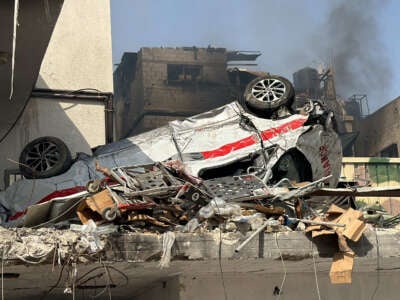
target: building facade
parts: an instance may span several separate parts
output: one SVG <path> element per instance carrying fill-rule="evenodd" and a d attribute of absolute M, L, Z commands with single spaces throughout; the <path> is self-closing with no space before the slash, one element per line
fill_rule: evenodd
<path fill-rule="evenodd" d="M 52 136 L 61 139 L 68 147 L 73 157 L 80 152 L 91 154 L 91 149 L 106 142 L 107 131 L 104 95 L 110 95 L 113 91 L 110 4 L 108 0 L 79 0 L 33 1 L 20 1 L 18 13 L 18 26 L 16 32 L 16 47 L 14 68 L 11 67 L 12 47 L 12 17 L 7 24 L 7 30 L 2 26 L 1 38 L 11 46 L 7 50 L 11 59 L 0 67 L 7 71 L 2 73 L 1 82 L 1 114 L 0 130 L 2 139 L 0 143 L 0 189 L 4 188 L 7 174 L 17 170 L 20 153 L 29 142 L 40 137 Z M 12 16 L 14 4 L 9 0 L 0 5 L 3 11 Z M 14 94 L 11 100 L 7 99 L 9 94 L 10 79 L 14 74 Z M 31 69 L 28 61 L 35 64 Z M 47 29 L 41 31 L 36 28 Z"/>
<path fill-rule="evenodd" d="M 182 47 L 178 48 L 142 48 L 136 53 L 124 53 L 121 62 L 114 73 L 116 122 L 116 138 L 119 139 L 164 125 L 172 120 L 179 119 L 203 112 L 225 104 L 233 100 L 232 95 L 232 87 L 229 82 L 227 70 L 228 62 L 238 60 L 254 60 L 260 54 L 245 54 L 233 51 L 228 51 L 224 48 L 213 48 Z"/>
<path fill-rule="evenodd" d="M 398 97 L 375 112 L 366 117 L 359 120 L 356 125 L 358 127 L 359 135 L 355 145 L 357 156 L 369 156 L 392 157 L 398 157 L 399 155 L 398 148 L 400 144 L 400 97 Z"/>

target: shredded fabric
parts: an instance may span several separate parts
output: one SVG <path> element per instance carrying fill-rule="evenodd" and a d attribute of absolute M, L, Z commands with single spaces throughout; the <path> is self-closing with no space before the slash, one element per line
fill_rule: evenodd
<path fill-rule="evenodd" d="M 173 245 L 175 241 L 175 233 L 171 231 L 169 231 L 162 234 L 162 244 L 163 252 L 160 261 L 159 265 L 160 269 L 169 267 L 171 258 L 171 250 Z"/>

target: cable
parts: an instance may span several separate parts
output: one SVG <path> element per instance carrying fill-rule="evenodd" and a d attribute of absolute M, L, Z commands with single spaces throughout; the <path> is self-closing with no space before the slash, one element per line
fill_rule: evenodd
<path fill-rule="evenodd" d="M 277 248 L 278 248 L 280 255 L 280 257 L 282 265 L 284 271 L 284 275 L 281 283 L 280 288 L 277 299 L 279 300 L 282 293 L 283 286 L 285 282 L 287 274 L 286 266 L 285 265 L 281 250 L 278 243 L 277 236 L 277 232 L 275 232 L 275 243 Z"/>
<path fill-rule="evenodd" d="M 103 268 L 103 266 L 97 266 L 88 271 L 77 279 L 77 286 L 78 288 L 91 279 L 95 279 L 99 275 L 95 275 L 88 279 L 84 281 L 80 282 L 82 279 L 91 273 L 99 269 Z M 107 266 L 108 269 L 111 269 L 120 274 L 126 281 L 126 282 L 123 286 L 127 285 L 129 281 L 129 279 L 127 275 L 121 271 L 116 268 L 112 266 Z"/>
<path fill-rule="evenodd" d="M 107 280 L 107 287 L 109 298 L 111 300 L 112 298 L 111 294 L 110 283 L 112 283 L 112 280 L 108 269 L 104 263 L 102 262 L 103 265 L 106 272 L 107 278 L 106 276 Z"/>
<path fill-rule="evenodd" d="M 220 224 L 219 226 L 219 244 L 218 257 L 220 273 L 221 280 L 224 293 L 224 299 L 227 300 L 228 300 L 228 297 L 225 282 L 222 265 L 222 229 Z M 214 200 L 214 201 L 219 214 L 220 213 L 220 209 L 218 205 L 217 201 Z"/>
<path fill-rule="evenodd" d="M 371 297 L 371 300 L 373 300 L 375 297 L 380 285 L 380 249 L 378 237 L 377 233 L 377 229 L 378 228 L 374 227 L 375 236 L 376 240 L 377 256 L 377 283 L 373 293 Z"/>
<path fill-rule="evenodd" d="M 18 23 L 19 0 L 15 0 L 14 5 L 14 10 L 13 27 L 12 46 L 12 53 L 11 72 L 11 76 L 10 89 L 9 100 L 11 101 L 13 96 L 14 86 L 14 82 L 15 64 L 16 44 L 16 39 Z"/>
<path fill-rule="evenodd" d="M 3 136 L 0 140 L 0 143 L 2 143 L 14 128 L 18 122 L 21 118 L 23 113 L 25 110 L 30 98 L 28 97 L 29 98 L 25 101 L 24 105 L 21 110 L 16 119 L 11 126 Z"/>
<path fill-rule="evenodd" d="M 70 258 L 69 256 L 66 261 L 63 263 L 57 280 L 55 284 L 51 287 L 50 288 L 47 292 L 45 292 L 41 298 L 41 300 L 44 300 L 51 292 L 51 291 L 57 287 L 61 280 L 64 269 L 67 264 L 67 263 Z"/>
<path fill-rule="evenodd" d="M 317 291 L 318 299 L 321 300 L 320 290 L 319 287 L 317 274 L 315 258 L 314 251 L 313 243 L 311 241 L 311 247 L 313 262 L 314 273 L 316 286 Z"/>
<path fill-rule="evenodd" d="M 2 300 L 4 300 L 4 258 L 5 250 L 4 246 L 3 246 L 1 268 L 1 292 Z"/>
<path fill-rule="evenodd" d="M 12 124 L 11 126 L 6 132 L 0 139 L 0 143 L 2 143 L 7 137 L 10 133 L 15 127 L 18 122 L 21 118 L 24 112 L 31 97 L 31 94 L 26 100 L 21 110 L 16 119 Z M 68 94 L 72 95 L 78 92 L 83 91 L 91 91 L 99 93 L 105 93 L 96 89 L 90 88 L 83 88 L 78 90 L 70 91 L 70 93 Z M 31 89 L 32 91 L 36 85 L 34 83 Z M 15 1 L 18 2 L 17 0 Z"/>
<path fill-rule="evenodd" d="M 219 252 L 218 250 L 219 263 L 220 273 L 222 284 L 223 289 L 224 293 L 224 299 L 227 300 L 228 300 L 228 298 L 225 283 L 223 271 L 222 266 L 222 229 L 220 226 L 219 241 Z"/>

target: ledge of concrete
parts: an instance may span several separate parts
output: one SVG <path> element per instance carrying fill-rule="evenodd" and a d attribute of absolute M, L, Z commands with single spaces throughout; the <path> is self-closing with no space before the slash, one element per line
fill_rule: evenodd
<path fill-rule="evenodd" d="M 219 260 L 220 235 L 218 231 L 214 232 L 186 234 L 176 232 L 176 240 L 172 249 L 172 260 L 168 268 L 160 269 L 159 264 L 162 248 L 162 236 L 155 234 L 129 233 L 108 235 L 107 246 L 101 257 L 96 256 L 97 261 L 77 265 L 78 279 L 89 271 L 103 272 L 106 265 L 115 269 L 109 269 L 116 287 L 112 291 L 113 299 L 186 299 L 223 299 L 222 274 L 224 278 L 229 299 L 242 299 L 247 298 L 245 291 L 252 291 L 254 297 L 248 299 L 264 299 L 272 296 L 273 288 L 281 284 L 283 276 L 287 273 L 283 299 L 292 299 L 298 292 L 300 286 L 309 286 L 298 299 L 311 299 L 315 297 L 314 284 L 314 267 L 320 279 L 321 292 L 325 299 L 369 299 L 372 294 L 377 294 L 376 299 L 397 299 L 397 289 L 400 266 L 400 230 L 367 230 L 359 242 L 349 244 L 357 254 L 354 264 L 352 285 L 330 285 L 329 272 L 332 261 L 332 255 L 337 249 L 337 240 L 333 237 L 317 238 L 314 243 L 302 232 L 293 232 L 265 233 L 263 240 L 263 258 L 259 258 L 260 250 L 258 236 L 237 255 L 234 250 L 246 237 L 240 233 L 221 233 L 221 260 Z M 52 254 L 49 260 L 39 265 L 17 264 L 12 261 L 4 261 L 5 290 L 6 299 L 39 298 L 55 284 L 60 275 L 61 281 L 49 297 L 55 296 L 59 299 L 70 299 L 72 295 L 64 295 L 63 291 L 68 281 L 69 266 L 63 267 L 56 262 L 53 267 Z M 77 290 L 78 299 L 86 299 L 88 293 L 95 294 L 96 290 L 83 290 Z M 167 297 L 167 292 L 174 296 Z M 127 280 L 121 274 L 126 276 Z"/>
<path fill-rule="evenodd" d="M 197 260 L 218 259 L 221 240 L 221 258 L 226 259 L 238 259 L 261 258 L 280 259 L 280 254 L 286 260 L 299 260 L 314 257 L 328 258 L 332 257 L 334 253 L 338 251 L 337 239 L 335 235 L 318 237 L 313 240 L 303 232 L 287 232 L 265 233 L 262 241 L 258 236 L 245 246 L 240 253 L 235 253 L 234 249 L 252 233 L 248 232 L 246 236 L 238 232 L 232 233 L 224 233 L 220 235 L 219 231 L 199 233 L 176 233 L 176 239 L 172 251 L 172 258 L 178 260 Z M 105 252 L 108 260 L 136 262 L 145 262 L 159 259 L 162 251 L 162 236 L 158 234 L 127 233 L 123 234 L 116 234 L 109 237 L 111 247 Z M 393 229 L 368 229 L 357 243 L 349 241 L 349 245 L 359 258 L 391 257 L 400 257 L 400 231 Z"/>

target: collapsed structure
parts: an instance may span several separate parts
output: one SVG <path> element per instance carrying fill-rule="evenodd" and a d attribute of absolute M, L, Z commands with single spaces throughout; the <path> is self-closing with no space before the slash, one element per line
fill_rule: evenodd
<path fill-rule="evenodd" d="M 253 61 L 260 53 L 235 51 L 218 48 L 145 49 L 125 57 L 136 65 L 130 77 L 122 72 L 116 77 L 127 93 L 133 92 L 137 101 L 116 98 L 117 130 L 121 137 L 156 127 L 158 129 L 93 149 L 93 155 L 77 154 L 78 150 L 92 153 L 90 148 L 112 140 L 111 78 L 111 52 L 107 3 L 100 1 L 77 2 L 70 1 L 20 1 L 20 26 L 17 31 L 18 45 L 24 45 L 29 53 L 29 36 L 42 38 L 29 64 L 17 64 L 26 57 L 18 51 L 15 72 L 15 93 L 12 104 L 19 108 L 31 98 L 47 107 L 61 108 L 61 113 L 19 141 L 15 137 L 33 122 L 30 115 L 43 110 L 28 106 L 28 111 L 13 110 L 7 117 L 7 127 L 0 129 L 12 132 L 4 152 L 25 153 L 20 170 L 9 170 L 8 175 L 21 172 L 25 177 L 0 193 L 2 272 L 2 290 L 8 299 L 66 297 L 165 299 L 263 298 L 267 295 L 278 298 L 309 299 L 313 297 L 363 299 L 370 297 L 397 299 L 398 232 L 392 229 L 399 221 L 399 216 L 389 216 L 378 207 L 369 207 L 362 211 L 356 211 L 353 196 L 399 196 L 398 188 L 347 187 L 335 190 L 340 170 L 341 148 L 332 117 L 340 118 L 342 108 L 327 100 L 328 108 L 317 98 L 321 97 L 320 78 L 315 78 L 315 70 L 307 70 L 295 78 L 296 95 L 290 82 L 285 78 L 237 68 L 226 71 L 227 62 Z M 92 141 L 73 140 L 72 154 L 54 139 L 35 140 L 42 134 L 56 136 L 54 123 L 67 124 L 71 131 L 84 129 L 85 135 L 98 138 Z M 59 122 L 68 110 L 83 106 L 86 100 L 94 101 L 85 108 L 92 112 L 95 106 L 98 125 L 89 127 L 78 122 Z M 79 15 L 79 11 L 91 11 L 90 28 L 86 27 L 88 48 L 81 49 L 82 41 L 73 40 L 77 35 L 62 26 L 70 16 L 80 16 L 72 22 L 77 29 L 86 19 Z M 1 60 L 11 71 L 11 26 L 12 4 L 4 4 L 10 15 L 2 20 L 8 33 L 3 36 L 9 49 L 1 49 Z M 75 47 L 67 54 L 75 60 L 54 59 L 56 40 L 68 38 Z M 325 100 L 336 99 L 330 74 L 325 73 Z M 79 60 L 99 53 L 99 49 L 105 58 L 98 73 L 99 61 L 92 59 L 84 70 Z M 300 79 L 308 78 L 314 89 L 307 89 Z M 194 95 L 195 104 L 183 100 Z M 353 144 L 348 142 L 346 151 L 353 151 Z M 67 102 L 54 105 L 54 98 Z M 50 36 L 53 42 L 44 54 Z M 299 111 L 292 106 L 296 96 Z M 352 122 L 344 117 L 342 127 Z M 126 109 L 128 116 L 117 115 Z M 17 111 L 24 117 L 15 120 Z M 66 64 L 55 68 L 53 62 Z M 0 91 L 8 97 L 8 88 Z M 299 285 L 316 288 L 299 289 Z M 68 76 L 59 76 L 62 69 Z M 38 29 L 36 35 L 28 29 Z M 36 81 L 36 91 L 30 90 Z M 191 116 L 209 109 L 207 113 Z"/>
<path fill-rule="evenodd" d="M 133 290 L 123 288 L 123 282 L 128 283 L 130 277 L 116 267 L 115 261 L 159 261 L 159 267 L 168 268 L 171 260 L 183 255 L 189 259 L 219 259 L 252 256 L 246 248 L 258 241 L 258 258 L 265 256 L 264 232 L 273 234 L 280 259 L 284 267 L 287 255 L 296 259 L 315 259 L 314 249 L 282 251 L 278 242 L 282 234 L 290 234 L 294 230 L 304 235 L 310 232 L 309 238 L 334 237 L 328 244 L 332 249 L 329 256 L 334 254 L 329 276 L 332 283 L 351 283 L 354 256 L 365 246 L 362 237 L 366 227 L 362 212 L 355 210 L 353 197 L 359 193 L 374 194 L 377 190 L 335 189 L 339 179 L 341 155 L 340 139 L 334 129 L 333 114 L 319 100 L 311 100 L 297 113 L 290 109 L 294 96 L 290 82 L 280 76 L 266 75 L 251 81 L 245 89 L 245 108 L 235 102 L 183 120 L 171 122 L 166 126 L 98 148 L 92 156 L 81 156 L 65 174 L 36 180 L 35 175 L 46 177 L 32 172 L 32 179 L 20 180 L 0 194 L 3 225 L 9 227 L 22 226 L 31 228 L 2 230 L 3 259 L 10 263 L 43 264 L 60 264 L 59 280 L 51 287 L 40 290 L 45 297 L 54 294 L 78 294 L 85 290 L 95 290 L 94 295 L 101 293 L 116 294 L 123 298 L 130 293 L 139 293 L 139 285 Z M 273 287 L 273 295 L 280 297 L 286 290 L 283 282 Z M 141 297 L 163 297 L 165 291 L 145 291 Z M 384 224 L 390 228 L 400 222 L 399 218 L 393 218 Z M 173 286 L 169 292 L 178 293 L 170 299 L 185 299 Z M 98 260 L 103 264 L 78 274 Z M 222 254 L 223 246 L 226 242 L 232 245 Z M 101 278 L 102 284 L 91 283 L 95 278 Z M 222 266 L 219 280 L 225 283 Z M 207 244 L 207 237 L 213 237 L 214 244 Z M 153 243 L 157 244 L 149 253 L 146 249 Z M 60 288 L 62 278 L 64 287 Z"/>

